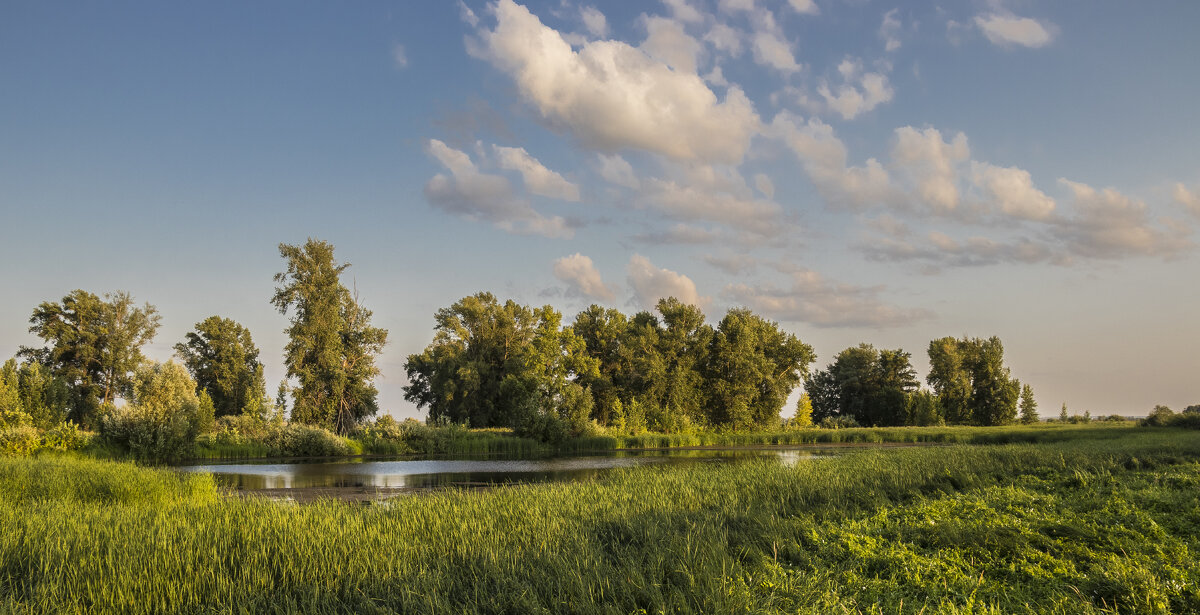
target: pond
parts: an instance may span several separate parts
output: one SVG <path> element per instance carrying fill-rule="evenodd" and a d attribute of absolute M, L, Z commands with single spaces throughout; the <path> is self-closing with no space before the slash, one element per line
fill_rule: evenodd
<path fill-rule="evenodd" d="M 402 492 L 442 487 L 486 487 L 505 484 L 584 480 L 598 477 L 615 469 L 645 465 L 723 463 L 752 459 L 773 458 L 785 463 L 797 463 L 833 455 L 846 449 L 803 447 L 774 447 L 766 448 L 620 451 L 604 454 L 538 459 L 436 459 L 430 460 L 359 458 L 328 461 L 291 462 L 264 461 L 258 462 L 212 463 L 177 467 L 180 471 L 212 473 L 221 486 L 242 492 L 297 499 L 310 499 L 323 496 L 360 500 L 387 496 Z"/>

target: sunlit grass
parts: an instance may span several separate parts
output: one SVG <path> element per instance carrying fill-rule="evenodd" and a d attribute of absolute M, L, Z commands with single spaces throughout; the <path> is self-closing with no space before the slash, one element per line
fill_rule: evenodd
<path fill-rule="evenodd" d="M 1200 529 L 1200 438 L 1190 432 L 1126 432 L 1122 438 L 1074 440 L 1052 444 L 871 450 L 790 466 L 768 461 L 621 470 L 600 481 L 509 487 L 480 492 L 441 491 L 368 507 L 328 501 L 306 507 L 265 500 L 219 499 L 211 486 L 190 483 L 167 471 L 84 460 L 7 460 L 0 475 L 0 612 L 385 612 L 506 613 L 985 612 L 1011 613 L 1194 612 L 1200 609 L 1200 572 L 1194 561 Z M 71 496 L 76 475 L 140 486 L 147 496 Z M 42 491 L 46 497 L 9 496 Z"/>

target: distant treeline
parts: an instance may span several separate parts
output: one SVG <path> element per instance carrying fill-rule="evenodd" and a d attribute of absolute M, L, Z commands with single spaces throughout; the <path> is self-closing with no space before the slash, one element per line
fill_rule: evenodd
<path fill-rule="evenodd" d="M 789 394 L 803 381 L 807 392 L 801 399 L 793 423 L 802 426 L 816 422 L 838 426 L 971 424 L 998 425 L 1015 421 L 1021 387 L 1004 364 L 1000 339 L 938 339 L 929 344 L 932 391 L 921 390 L 907 351 L 877 350 L 866 344 L 843 351 L 825 370 L 808 371 L 816 356 L 811 347 L 748 309 L 730 309 L 715 327 L 708 325 L 700 309 L 669 297 L 659 301 L 656 312 L 642 311 L 631 316 L 593 304 L 564 327 L 561 314 L 551 307 L 532 308 L 510 301 L 502 303 L 487 292 L 466 297 L 435 314 L 435 339 L 422 353 L 409 356 L 406 366 L 411 384 L 405 390 L 407 399 L 428 410 L 430 417 L 482 427 L 507 426 L 522 434 L 545 438 L 587 432 L 589 424 L 630 433 L 645 431 L 672 433 L 699 428 L 750 429 L 777 425 Z M 1032 393 L 1026 386 L 1026 421 L 1037 421 Z"/>
<path fill-rule="evenodd" d="M 805 385 L 790 426 L 1002 424 L 1017 420 L 1018 399 L 1026 422 L 1038 420 L 1032 391 L 1010 376 L 1000 339 L 941 338 L 928 346 L 931 369 L 923 390 L 906 351 L 881 349 L 865 344 L 844 350 L 824 369 L 809 370 L 816 358 L 811 346 L 748 309 L 731 309 L 713 326 L 699 308 L 669 297 L 631 316 L 593 304 L 567 323 L 553 307 L 530 307 L 478 292 L 436 312 L 433 343 L 407 358 L 405 398 L 428 410 L 430 421 L 512 429 L 547 441 L 600 429 L 615 433 L 679 433 L 705 429 L 742 430 L 776 426 L 791 391 Z M 0 370 L 0 428 L 25 425 L 46 431 L 68 420 L 87 429 L 154 439 L 162 433 L 135 427 L 141 424 L 168 425 L 179 438 L 192 438 L 222 416 L 289 416 L 291 421 L 349 434 L 378 412 L 375 361 L 387 340 L 387 331 L 370 325 L 371 314 L 339 279 L 349 264 L 336 262 L 331 244 L 311 239 L 302 245 L 279 245 L 286 269 L 277 275 L 272 304 L 290 319 L 284 356 L 287 375 L 274 400 L 267 396 L 258 350 L 244 325 L 217 315 L 203 320 L 174 347 L 183 365 L 153 364 L 141 352 L 159 330 L 159 315 L 154 305 L 137 305 L 127 292 L 99 296 L 81 289 L 35 307 L 28 329 L 46 344 L 24 348 Z"/>

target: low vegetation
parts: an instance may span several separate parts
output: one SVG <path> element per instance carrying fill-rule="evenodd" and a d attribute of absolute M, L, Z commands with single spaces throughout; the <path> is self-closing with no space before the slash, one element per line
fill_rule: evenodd
<path fill-rule="evenodd" d="M 1099 441 L 1081 438 L 1057 443 L 872 450 L 791 466 L 766 461 L 623 470 L 593 482 L 510 487 L 481 492 L 441 491 L 367 507 L 329 501 L 303 506 L 267 500 L 221 499 L 210 478 L 80 459 L 3 459 L 0 471 L 0 612 L 81 612 L 628 613 L 862 612 L 875 613 L 1188 613 L 1200 611 L 1200 570 L 1193 558 L 1200 545 L 1200 442 L 1192 430 L 1120 430 L 1124 437 Z"/>

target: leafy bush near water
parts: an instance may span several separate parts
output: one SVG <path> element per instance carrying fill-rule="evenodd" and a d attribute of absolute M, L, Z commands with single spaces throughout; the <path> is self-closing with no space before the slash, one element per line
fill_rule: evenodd
<path fill-rule="evenodd" d="M 327 502 L 301 507 L 262 500 L 214 500 L 214 491 L 177 474 L 91 461 L 83 473 L 68 465 L 19 469 L 36 461 L 7 460 L 0 477 L 0 612 L 389 612 L 774 613 L 876 612 L 881 613 L 1188 613 L 1200 610 L 1200 572 L 1191 555 L 1200 547 L 1200 442 L 1190 432 L 1126 432 L 1122 439 L 1051 444 L 866 451 L 793 466 L 764 462 L 623 470 L 597 482 L 513 487 L 481 492 L 442 491 L 366 507 Z M 155 485 L 125 496 L 97 490 L 80 499 L 69 479 L 86 483 Z M 46 498 L 6 497 L 29 480 Z"/>

